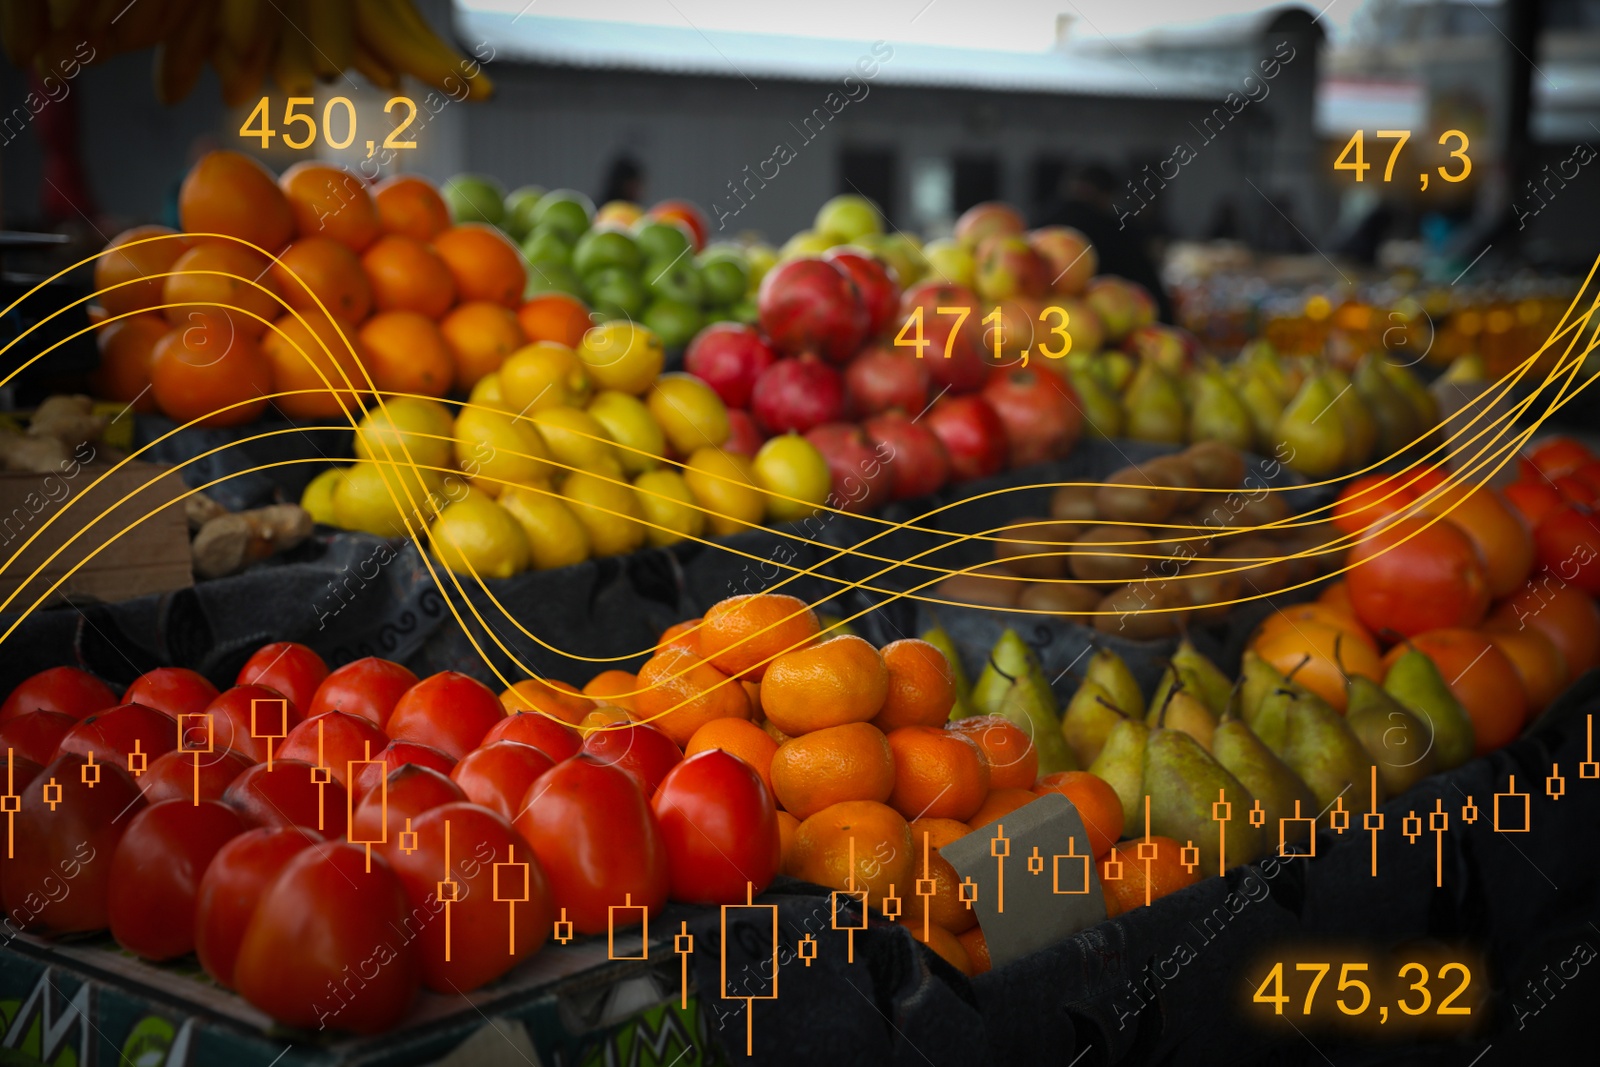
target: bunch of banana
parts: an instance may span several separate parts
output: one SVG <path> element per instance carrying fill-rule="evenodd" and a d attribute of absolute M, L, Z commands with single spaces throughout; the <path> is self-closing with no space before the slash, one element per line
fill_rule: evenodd
<path fill-rule="evenodd" d="M 20 68 L 32 64 L 42 77 L 62 71 L 62 61 L 95 62 L 119 53 L 154 47 L 155 96 L 164 104 L 173 104 L 191 93 L 207 60 L 217 70 L 225 103 L 237 107 L 260 94 L 269 74 L 277 88 L 288 95 L 310 95 L 317 80 L 330 81 L 352 68 L 381 89 L 398 89 L 403 74 L 423 83 L 472 100 L 485 99 L 493 92 L 488 76 L 436 33 L 407 0 L 5 0 L 0 3 L 0 39 L 11 62 Z"/>

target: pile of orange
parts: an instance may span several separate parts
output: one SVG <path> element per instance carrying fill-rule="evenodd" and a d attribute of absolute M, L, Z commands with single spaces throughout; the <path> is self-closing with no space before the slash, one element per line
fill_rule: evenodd
<path fill-rule="evenodd" d="M 475 223 L 455 224 L 433 184 L 406 174 L 371 185 L 347 169 L 319 162 L 297 163 L 277 178 L 248 155 L 215 150 L 198 161 L 185 178 L 178 197 L 182 234 L 160 226 L 140 226 L 115 236 L 95 265 L 101 364 L 92 384 L 103 397 L 175 419 L 223 427 L 252 421 L 271 403 L 289 419 L 341 419 L 371 392 L 439 397 L 468 390 L 524 345 L 542 341 L 575 347 L 591 323 L 584 303 L 562 293 L 541 293 L 524 302 L 525 268 L 520 251 L 495 228 Z"/>

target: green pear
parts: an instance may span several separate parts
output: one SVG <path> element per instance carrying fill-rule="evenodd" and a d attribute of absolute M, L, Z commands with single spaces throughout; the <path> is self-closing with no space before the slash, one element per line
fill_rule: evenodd
<path fill-rule="evenodd" d="M 1394 457 L 1404 451 L 1423 432 L 1419 421 L 1410 404 L 1378 367 L 1383 358 L 1375 353 L 1369 353 L 1358 364 L 1352 379 L 1354 387 L 1373 416 L 1378 431 L 1377 454 L 1382 457 Z"/>
<path fill-rule="evenodd" d="M 1381 783 L 1377 795 L 1373 796 L 1371 774 L 1374 763 L 1340 714 L 1321 698 L 1309 692 L 1301 692 L 1289 703 L 1284 741 L 1280 757 L 1308 786 L 1322 809 L 1329 808 L 1342 794 L 1346 810 L 1358 813 L 1369 811 L 1375 802 L 1383 800 Z"/>
<path fill-rule="evenodd" d="M 1342 469 L 1353 469 L 1364 465 L 1372 456 L 1378 440 L 1378 426 L 1361 396 L 1355 389 L 1349 376 L 1340 370 L 1328 369 L 1323 374 L 1335 396 L 1334 408 L 1340 419 L 1345 432 L 1346 448 Z"/>
<path fill-rule="evenodd" d="M 1236 388 L 1236 394 L 1248 413 L 1251 420 L 1253 433 L 1256 439 L 1266 443 L 1274 440 L 1275 429 L 1285 404 L 1279 397 L 1271 381 L 1263 375 L 1251 372 L 1246 374 Z"/>
<path fill-rule="evenodd" d="M 1347 454 L 1347 438 L 1342 420 L 1334 410 L 1336 393 L 1324 376 L 1311 376 L 1284 409 L 1275 426 L 1271 439 L 1289 467 L 1308 478 L 1325 478 L 1339 471 Z"/>
<path fill-rule="evenodd" d="M 1090 772 L 1108 783 L 1118 795 L 1124 811 L 1124 836 L 1143 836 L 1143 797 L 1144 751 L 1150 730 L 1140 719 L 1124 718 L 1113 725 L 1099 754 L 1088 768 Z"/>
<path fill-rule="evenodd" d="M 1178 444 L 1185 444 L 1187 416 L 1181 392 L 1173 378 L 1153 362 L 1143 361 L 1123 394 L 1123 405 L 1127 414 L 1126 435 L 1136 440 Z"/>
<path fill-rule="evenodd" d="M 1066 375 L 1076 395 L 1078 406 L 1084 417 L 1084 432 L 1089 436 L 1103 438 L 1113 438 L 1122 436 L 1126 419 L 1121 402 L 1115 391 L 1109 388 L 1100 377 L 1092 372 L 1069 369 Z"/>
<path fill-rule="evenodd" d="M 1135 360 L 1127 353 L 1114 349 L 1109 349 L 1096 354 L 1093 364 L 1095 372 L 1106 386 L 1120 395 L 1128 388 L 1137 368 Z"/>
<path fill-rule="evenodd" d="M 1147 725 L 1181 731 L 1195 738 L 1203 748 L 1209 750 L 1217 719 L 1204 703 L 1179 683 L 1170 686 L 1161 702 L 1152 704 L 1146 719 Z"/>
<path fill-rule="evenodd" d="M 1254 725 L 1256 716 L 1268 695 L 1287 685 L 1286 679 L 1270 664 L 1252 650 L 1245 650 L 1241 662 L 1240 681 L 1233 693 L 1233 702 L 1239 716 L 1249 725 Z"/>
<path fill-rule="evenodd" d="M 1392 797 L 1401 794 L 1437 770 L 1437 757 L 1430 728 L 1375 682 L 1356 674 L 1348 679 L 1345 721 L 1377 766 L 1384 792 Z"/>
<path fill-rule="evenodd" d="M 1149 733 L 1144 752 L 1142 792 L 1149 797 L 1151 832 L 1187 844 L 1192 842 L 1200 851 L 1202 874 L 1218 873 L 1261 857 L 1264 835 L 1243 816 L 1254 803 L 1249 791 L 1187 732 L 1160 727 Z M 1231 804 L 1232 817 L 1224 824 L 1212 820 L 1213 805 L 1221 799 Z M 1123 832 L 1136 834 L 1141 826 Z M 1226 853 L 1218 850 L 1225 839 Z"/>
<path fill-rule="evenodd" d="M 1145 706 L 1141 690 L 1137 681 L 1121 656 L 1110 648 L 1097 648 L 1084 671 L 1084 682 L 1096 682 L 1105 689 L 1112 703 L 1125 714 L 1136 717 L 1143 717 Z"/>
<path fill-rule="evenodd" d="M 1410 405 L 1422 432 L 1430 431 L 1438 426 L 1440 413 L 1437 400 L 1422 381 L 1407 367 L 1385 360 L 1379 360 L 1378 369 L 1395 389 Z"/>
<path fill-rule="evenodd" d="M 1266 694 L 1257 707 L 1253 717 L 1246 717 L 1245 721 L 1265 744 L 1282 758 L 1284 754 L 1287 737 L 1289 709 L 1302 692 L 1298 687 L 1286 684 Z"/>
<path fill-rule="evenodd" d="M 1009 720 L 1028 733 L 1039 756 L 1040 775 L 1079 768 L 1062 735 L 1055 696 L 1034 653 L 1009 626 L 1001 635 L 972 691 L 972 703 L 979 714 L 997 714 Z"/>
<path fill-rule="evenodd" d="M 1186 688 L 1205 704 L 1215 716 L 1220 716 L 1226 708 L 1233 685 L 1224 673 L 1203 654 L 1196 649 L 1185 635 L 1169 661 Z"/>
<path fill-rule="evenodd" d="M 1219 724 L 1213 736 L 1212 754 L 1219 763 L 1237 778 L 1256 800 L 1260 802 L 1266 817 L 1262 828 L 1266 836 L 1266 847 L 1271 851 L 1279 839 L 1290 844 L 1301 844 L 1309 839 L 1310 823 L 1281 824 L 1280 820 L 1314 818 L 1319 809 L 1314 796 L 1302 780 L 1239 718 L 1230 712 Z"/>
<path fill-rule="evenodd" d="M 1250 410 L 1234 391 L 1220 371 L 1214 368 L 1200 372 L 1191 379 L 1192 390 L 1190 407 L 1192 414 L 1189 429 L 1189 441 L 1222 441 L 1246 452 L 1254 448 L 1256 436 Z"/>
<path fill-rule="evenodd" d="M 951 666 L 956 688 L 956 698 L 949 717 L 952 720 L 970 717 L 977 714 L 971 702 L 971 687 L 959 654 L 952 640 L 942 627 L 936 626 L 921 634 L 921 639 L 932 645 L 942 653 Z"/>
<path fill-rule="evenodd" d="M 1400 656 L 1390 668 L 1384 680 L 1384 690 L 1406 708 L 1421 718 L 1430 729 L 1439 770 L 1450 770 L 1467 762 L 1474 755 L 1475 739 L 1472 722 L 1445 682 L 1432 660 L 1425 654 L 1413 648 Z"/>
<path fill-rule="evenodd" d="M 1109 692 L 1097 682 L 1087 681 L 1081 683 L 1067 705 L 1061 720 L 1061 734 L 1081 767 L 1093 763 L 1103 747 L 1107 736 L 1116 723 L 1127 716 L 1119 708 Z"/>

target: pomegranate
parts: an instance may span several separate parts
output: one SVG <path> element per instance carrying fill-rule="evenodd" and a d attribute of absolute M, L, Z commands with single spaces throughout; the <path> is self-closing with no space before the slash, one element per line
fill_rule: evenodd
<path fill-rule="evenodd" d="M 824 253 L 824 259 L 845 272 L 855 284 L 868 314 L 868 338 L 880 337 L 892 322 L 899 305 L 901 290 L 892 267 L 876 257 L 852 246 L 839 246 Z"/>
<path fill-rule="evenodd" d="M 991 377 L 980 395 L 991 405 L 1004 427 L 1010 467 L 1018 467 L 1063 457 L 1069 452 L 1081 433 L 1082 415 L 1070 384 L 1062 377 L 1045 370 L 1031 367 L 1011 369 Z"/>
<path fill-rule="evenodd" d="M 944 446 L 950 462 L 952 481 L 966 481 L 995 474 L 1005 467 L 1008 451 L 1005 425 L 992 406 L 981 395 L 945 396 L 936 403 L 923 420 Z"/>
<path fill-rule="evenodd" d="M 765 441 L 765 437 L 756 425 L 754 420 L 748 411 L 738 408 L 729 408 L 728 415 L 730 434 L 721 447 L 724 451 L 735 454 L 753 457 Z"/>
<path fill-rule="evenodd" d="M 894 490 L 894 473 L 886 451 L 872 442 L 858 425 L 834 422 L 812 428 L 805 435 L 806 439 L 821 452 L 828 465 L 832 480 L 832 488 L 828 502 L 830 506 L 852 513 L 864 513 L 885 504 Z"/>
<path fill-rule="evenodd" d="M 892 500 L 907 499 L 936 492 L 949 480 L 950 462 L 944 446 L 931 429 L 900 411 L 891 410 L 867 420 L 862 428 L 894 473 Z"/>
<path fill-rule="evenodd" d="M 978 310 L 979 300 L 971 290 L 963 286 L 927 282 L 908 290 L 902 298 L 898 330 L 902 328 L 916 308 L 921 308 L 923 322 L 922 337 L 929 343 L 921 349 L 935 392 L 969 393 L 981 388 L 991 369 L 985 358 L 981 340 L 981 320 L 984 313 Z M 939 308 L 951 309 L 964 307 L 969 311 L 964 320 L 956 314 L 940 313 Z M 908 341 L 916 336 L 915 326 L 905 330 Z M 961 331 L 951 338 L 959 319 Z"/>
<path fill-rule="evenodd" d="M 816 257 L 801 257 L 777 265 L 762 279 L 757 298 L 759 324 L 775 348 L 785 356 L 812 352 L 834 363 L 843 363 L 860 348 L 867 336 L 870 320 L 868 311 L 854 282 L 843 269 Z"/>
<path fill-rule="evenodd" d="M 760 333 L 752 327 L 738 323 L 723 322 L 714 324 L 699 332 L 690 343 L 685 354 L 684 369 L 708 383 L 729 408 L 744 408 L 748 406 L 752 389 L 760 374 L 776 361 L 777 357 Z"/>
<path fill-rule="evenodd" d="M 808 353 L 800 358 L 779 360 L 764 371 L 755 383 L 751 400 L 751 410 L 757 424 L 765 433 L 775 435 L 793 431 L 803 433 L 816 426 L 841 418 L 844 410 L 844 388 L 839 372 Z"/>
<path fill-rule="evenodd" d="M 1047 261 L 1051 291 L 1063 295 L 1074 295 L 1082 292 L 1096 272 L 1098 264 L 1097 253 L 1085 235 L 1076 229 L 1063 226 L 1049 226 L 1028 233 L 1029 244 Z"/>
<path fill-rule="evenodd" d="M 927 403 L 931 377 L 926 362 L 915 358 L 912 352 L 904 348 L 893 348 L 873 343 L 848 364 L 844 372 L 847 410 L 852 418 L 860 418 L 896 408 L 913 415 L 919 414 Z"/>

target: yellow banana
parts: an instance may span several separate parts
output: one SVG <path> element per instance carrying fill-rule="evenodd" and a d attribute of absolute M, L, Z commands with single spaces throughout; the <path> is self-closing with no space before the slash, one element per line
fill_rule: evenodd
<path fill-rule="evenodd" d="M 311 62 L 310 43 L 303 30 L 303 5 L 295 0 L 285 0 L 282 7 L 284 22 L 272 63 L 273 78 L 280 89 L 288 95 L 299 96 L 313 96 L 315 85 L 315 75 Z"/>
<path fill-rule="evenodd" d="M 37 53 L 44 41 L 49 23 L 49 15 L 46 0 L 8 0 L 0 6 L 0 39 L 3 39 L 5 53 L 13 65 L 24 69 Z"/>
<path fill-rule="evenodd" d="M 429 85 L 449 92 L 458 90 L 463 83 L 467 86 L 469 96 L 486 96 L 489 89 L 487 78 L 481 73 L 468 80 L 463 69 L 467 61 L 451 46 L 438 37 L 416 12 L 408 0 L 356 0 L 357 24 L 360 36 L 383 62 Z"/>
<path fill-rule="evenodd" d="M 268 15 L 276 15 L 263 0 L 219 0 L 218 21 L 221 37 L 235 57 L 248 56 L 260 48 L 259 36 L 266 28 Z"/>
<path fill-rule="evenodd" d="M 78 28 L 82 21 L 87 18 L 89 5 L 88 0 L 49 0 L 49 15 L 50 27 L 55 30 L 72 30 Z"/>
<path fill-rule="evenodd" d="M 271 49 L 259 48 L 244 57 L 237 55 L 225 41 L 218 39 L 213 46 L 211 59 L 221 81 L 223 102 L 230 107 L 240 107 L 260 97 L 266 72 L 271 60 Z"/>
<path fill-rule="evenodd" d="M 215 27 L 214 19 L 216 8 L 213 3 L 205 2 L 197 5 L 157 47 L 155 54 L 155 83 L 157 100 L 163 104 L 171 105 L 185 98 L 192 90 L 211 51 L 210 45 Z"/>
<path fill-rule="evenodd" d="M 112 44 L 116 51 L 134 51 L 155 46 L 163 40 L 191 5 L 180 0 L 139 0 L 121 9 L 110 26 Z"/>
<path fill-rule="evenodd" d="M 400 89 L 400 79 L 398 73 L 382 61 L 358 36 L 354 46 L 353 66 L 369 82 L 378 88 L 393 91 Z"/>
<path fill-rule="evenodd" d="M 311 42 L 311 59 L 313 68 L 320 77 L 329 79 L 337 77 L 354 62 L 355 18 L 352 0 L 318 0 L 306 6 L 306 21 L 304 27 Z"/>

